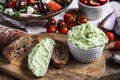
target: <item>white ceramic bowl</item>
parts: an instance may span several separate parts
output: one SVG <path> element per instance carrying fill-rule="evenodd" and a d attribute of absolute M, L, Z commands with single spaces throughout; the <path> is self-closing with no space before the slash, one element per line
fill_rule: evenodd
<path fill-rule="evenodd" d="M 109 5 L 109 0 L 108 1 L 106 4 L 99 6 L 88 6 L 84 4 L 79 1 L 79 4 L 80 12 L 81 10 L 83 14 L 90 20 L 97 20 L 102 18 L 105 14 L 106 12 L 107 14 L 106 10 L 107 12 L 108 3 Z"/>
<path fill-rule="evenodd" d="M 68 40 L 67 41 L 70 52 L 75 59 L 80 62 L 85 63 L 93 62 L 97 60 L 102 56 L 102 51 L 103 53 L 104 46 L 94 48 L 87 50 L 81 49 L 74 45 Z"/>

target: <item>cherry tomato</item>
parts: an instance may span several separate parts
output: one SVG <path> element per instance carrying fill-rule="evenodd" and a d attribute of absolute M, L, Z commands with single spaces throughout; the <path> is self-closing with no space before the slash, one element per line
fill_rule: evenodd
<path fill-rule="evenodd" d="M 109 43 L 113 41 L 114 39 L 114 34 L 111 32 L 106 32 L 106 34 L 109 40 Z"/>
<path fill-rule="evenodd" d="M 108 0 L 98 0 L 98 2 L 102 5 L 108 2 Z"/>
<path fill-rule="evenodd" d="M 76 16 L 76 18 L 75 22 L 78 24 L 83 24 L 88 22 L 88 19 L 84 16 L 86 15 L 80 14 Z"/>
<path fill-rule="evenodd" d="M 117 41 L 114 46 L 114 48 L 116 51 L 120 51 L 120 41 Z"/>
<path fill-rule="evenodd" d="M 9 8 L 15 9 L 16 1 L 10 1 L 9 4 Z"/>
<path fill-rule="evenodd" d="M 57 25 L 57 26 L 58 31 L 61 27 L 66 26 L 66 24 L 63 20 L 59 20 L 58 24 Z"/>
<path fill-rule="evenodd" d="M 80 0 L 80 2 L 86 5 L 87 3 L 88 5 L 88 0 Z"/>
<path fill-rule="evenodd" d="M 51 26 L 47 27 L 47 33 L 56 33 L 56 26 L 49 25 Z"/>
<path fill-rule="evenodd" d="M 55 26 L 56 24 L 56 20 L 53 18 L 52 18 L 48 20 L 47 23 L 48 26 L 51 25 Z"/>
<path fill-rule="evenodd" d="M 64 21 L 67 22 L 72 22 L 74 18 L 75 17 L 71 14 L 67 13 L 64 15 Z"/>
<path fill-rule="evenodd" d="M 29 4 L 35 4 L 35 0 L 28 0 Z"/>
<path fill-rule="evenodd" d="M 94 0 L 90 0 L 89 3 L 90 6 L 100 6 L 100 3 L 98 1 Z"/>
<path fill-rule="evenodd" d="M 74 9 L 67 12 L 69 14 L 76 15 L 77 14 L 77 10 Z"/>
<path fill-rule="evenodd" d="M 72 27 L 76 26 L 76 23 L 74 22 L 70 22 L 66 24 L 68 25 L 67 26 L 67 27 L 69 31 Z"/>
<path fill-rule="evenodd" d="M 60 27 L 59 33 L 64 34 L 66 35 L 68 31 L 68 28 L 64 26 L 61 28 Z"/>

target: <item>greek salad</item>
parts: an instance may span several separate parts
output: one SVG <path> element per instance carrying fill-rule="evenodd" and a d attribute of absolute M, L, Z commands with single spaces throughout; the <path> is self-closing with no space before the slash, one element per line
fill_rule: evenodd
<path fill-rule="evenodd" d="M 22 17 L 26 17 L 31 16 L 35 17 L 47 15 L 58 11 L 64 8 L 69 5 L 72 1 L 73 0 L 0 0 L 0 11 L 5 13 L 6 14 L 13 16 Z"/>

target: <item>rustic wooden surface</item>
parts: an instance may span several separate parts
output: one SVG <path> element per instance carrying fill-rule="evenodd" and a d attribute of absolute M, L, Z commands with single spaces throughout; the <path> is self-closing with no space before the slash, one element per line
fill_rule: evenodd
<path fill-rule="evenodd" d="M 114 41 L 112 42 L 106 46 L 106 48 L 103 53 L 104 56 L 106 61 L 106 69 L 101 79 L 99 80 L 120 80 L 120 64 L 119 64 L 113 60 L 112 55 L 112 54 L 114 51 L 114 45 L 116 41 Z M 120 38 L 117 37 L 117 40 L 120 40 Z"/>
<path fill-rule="evenodd" d="M 102 75 L 105 70 L 105 60 L 104 56 L 101 57 L 96 61 L 95 62 L 86 64 L 80 63 L 73 59 L 71 55 L 68 63 L 68 64 L 64 66 L 64 67 L 60 69 L 56 69 L 52 64 L 51 62 L 48 70 L 46 74 L 43 78 L 37 78 L 34 76 L 33 75 L 26 65 L 25 64 L 21 65 L 17 66 L 19 65 L 16 65 L 5 63 L 5 59 L 1 57 L 0 60 L 0 70 L 4 71 L 4 72 L 9 74 L 13 76 L 23 80 L 23 79 L 26 80 L 83 80 L 87 79 L 88 80 L 92 80 L 99 79 Z M 61 40 L 66 42 L 66 37 L 65 35 L 57 34 L 45 34 L 47 33 L 43 34 L 39 37 L 53 37 L 51 38 Z"/>
<path fill-rule="evenodd" d="M 60 69 L 56 69 L 56 68 L 52 66 L 54 65 L 50 65 L 46 74 L 43 78 L 37 78 L 32 75 L 34 74 L 31 74 L 30 70 L 27 70 L 29 69 L 25 66 L 22 67 L 10 64 L 8 64 L 2 63 L 0 60 L 0 69 L 6 73 L 7 73 L 22 80 L 24 79 L 25 80 L 87 80 L 85 79 L 90 80 L 92 80 L 99 79 L 99 78 L 103 73 L 105 69 L 103 68 L 105 68 L 104 65 L 105 65 L 104 61 L 104 57 L 101 57 L 100 59 L 93 63 L 87 64 L 81 64 L 74 60 L 69 61 L 69 65 L 68 63 L 64 68 Z M 6 77 L 7 79 L 7 76 Z"/>
<path fill-rule="evenodd" d="M 112 58 L 112 53 L 114 50 L 113 51 L 114 43 L 116 42 L 113 42 L 108 45 L 106 47 L 103 53 L 103 54 L 105 58 L 106 63 L 106 67 L 105 71 L 100 80 L 120 80 L 120 64 L 116 63 Z M 1 72 L 0 70 L 0 80 L 20 80 L 16 78 L 11 76 L 10 75 L 5 73 L 6 72 Z M 1 22 L 0 24 L 5 24 L 3 25 L 9 26 L 15 28 L 16 28 L 16 26 L 11 24 L 10 23 L 5 21 L 6 22 Z M 85 76 L 84 75 L 80 76 L 84 78 Z M 58 72 L 60 72 L 59 69 Z M 120 39 L 116 39 L 119 40 L 120 40 Z M 74 76 L 76 77 L 75 74 Z M 69 75 L 68 78 L 70 77 Z"/>

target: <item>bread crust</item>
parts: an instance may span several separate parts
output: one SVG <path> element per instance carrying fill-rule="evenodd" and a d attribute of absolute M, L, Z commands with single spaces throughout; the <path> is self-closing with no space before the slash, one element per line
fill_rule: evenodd
<path fill-rule="evenodd" d="M 17 39 L 27 34 L 26 32 L 20 30 L 7 27 L 3 26 L 0 26 L 0 46 L 3 47 L 7 46 L 8 44 Z"/>

